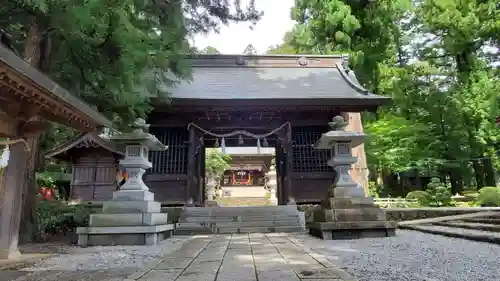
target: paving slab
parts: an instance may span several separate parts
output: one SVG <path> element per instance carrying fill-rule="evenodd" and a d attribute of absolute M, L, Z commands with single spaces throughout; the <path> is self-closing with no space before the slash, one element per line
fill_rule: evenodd
<path fill-rule="evenodd" d="M 175 281 L 180 274 L 182 273 L 183 269 L 174 269 L 160 270 L 155 269 L 151 270 L 140 278 L 136 280 L 140 281 Z M 129 280 L 133 280 L 135 279 L 131 279 Z"/>
<path fill-rule="evenodd" d="M 290 281 L 320 280 L 339 281 L 354 280 L 342 270 L 332 264 L 323 256 L 315 252 L 286 235 L 277 233 L 263 234 L 233 234 L 199 235 L 191 237 L 176 248 L 164 252 L 156 258 L 147 263 L 142 263 L 141 267 L 121 268 L 116 264 L 110 264 L 105 267 L 89 270 L 49 270 L 29 272 L 0 272 L 0 281 L 137 281 L 279 281 L 283 280 Z M 139 252 L 138 259 L 144 259 L 152 249 L 146 248 L 137 248 Z M 129 255 L 125 250 L 112 255 Z M 115 256 L 114 263 L 118 261 Z"/>
<path fill-rule="evenodd" d="M 266 234 L 230 234 L 224 235 L 220 234 L 211 236 L 195 236 L 193 240 L 186 244 L 176 252 L 172 253 L 159 263 L 149 272 L 136 280 L 145 281 L 167 280 L 178 281 L 263 281 L 286 280 L 292 281 L 311 280 L 350 281 L 354 280 L 346 273 L 331 263 L 323 256 L 302 245 L 285 235 L 276 233 Z"/>
<path fill-rule="evenodd" d="M 166 258 L 154 268 L 158 270 L 175 269 L 184 269 L 195 259 L 193 258 Z"/>

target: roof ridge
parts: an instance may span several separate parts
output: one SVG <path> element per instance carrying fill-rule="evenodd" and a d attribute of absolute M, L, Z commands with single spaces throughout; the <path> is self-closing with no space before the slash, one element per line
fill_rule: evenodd
<path fill-rule="evenodd" d="M 370 91 L 362 86 L 359 82 L 359 81 L 355 75 L 353 76 L 349 75 L 349 72 L 354 72 L 350 70 L 348 70 L 341 64 L 337 63 L 336 66 L 337 69 L 341 75 L 341 76 L 347 83 L 350 86 L 359 93 L 365 95 L 371 94 L 370 93 Z"/>
<path fill-rule="evenodd" d="M 112 141 L 103 138 L 96 134 L 96 132 L 89 132 L 87 133 L 80 133 L 74 137 L 69 140 L 50 150 L 45 153 L 45 157 L 54 157 L 60 154 L 73 148 L 80 143 L 86 139 L 95 142 L 100 146 L 112 152 L 122 155 L 124 155 L 124 152 L 119 150 L 120 149 L 113 145 Z"/>

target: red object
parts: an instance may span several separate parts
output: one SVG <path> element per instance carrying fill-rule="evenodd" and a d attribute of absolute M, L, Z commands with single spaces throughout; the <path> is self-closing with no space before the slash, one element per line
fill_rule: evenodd
<path fill-rule="evenodd" d="M 39 192 L 42 196 L 43 200 L 53 200 L 53 192 L 52 188 L 42 187 L 41 187 L 39 191 Z"/>

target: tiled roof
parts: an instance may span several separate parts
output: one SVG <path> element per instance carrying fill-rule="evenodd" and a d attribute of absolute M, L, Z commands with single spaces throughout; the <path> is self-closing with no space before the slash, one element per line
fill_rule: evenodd
<path fill-rule="evenodd" d="M 171 89 L 172 98 L 177 99 L 299 99 L 356 99 L 371 100 L 375 103 L 380 100 L 386 100 L 386 98 L 370 93 L 360 85 L 352 71 L 346 71 L 343 66 L 341 57 L 335 56 L 307 57 L 308 65 L 300 65 L 300 56 L 259 56 L 248 59 L 248 63 L 241 65 L 237 63 L 231 63 L 231 58 L 237 61 L 238 56 L 220 55 L 218 56 L 199 56 L 193 60 L 193 78 L 190 83 L 184 82 Z"/>

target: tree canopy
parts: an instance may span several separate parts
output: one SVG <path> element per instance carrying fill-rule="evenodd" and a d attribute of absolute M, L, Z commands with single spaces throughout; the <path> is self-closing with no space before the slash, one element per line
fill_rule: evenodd
<path fill-rule="evenodd" d="M 197 53 L 204 54 L 220 54 L 219 50 L 214 47 L 210 46 L 208 46 L 206 47 L 201 50 L 197 51 Z"/>
<path fill-rule="evenodd" d="M 257 22 L 262 13 L 256 10 L 253 1 L 244 9 L 238 0 L 231 2 L 223 0 L 209 1 L 139 1 L 129 0 L 107 1 L 12 0 L 5 3 L 0 9 L 0 27 L 13 35 L 17 50 L 34 65 L 55 79 L 71 92 L 77 95 L 119 124 L 128 124 L 137 117 L 144 117 L 151 109 L 152 101 L 168 102 L 168 86 L 177 81 L 164 73 L 169 72 L 181 79 L 190 79 L 190 69 L 183 59 L 190 47 L 186 39 L 188 35 L 200 32 L 206 32 L 216 29 L 222 24 L 241 21 Z"/>
<path fill-rule="evenodd" d="M 375 114 L 364 113 L 365 127 L 371 136 L 367 148 L 372 175 L 383 175 L 412 172 L 418 176 L 437 176 L 450 183 L 454 192 L 460 191 L 466 186 L 494 185 L 494 168 L 500 164 L 497 159 L 499 131 L 495 120 L 499 113 L 499 52 L 500 17 L 497 1 L 402 0 L 385 1 L 323 0 L 318 1 L 296 0 L 291 15 L 298 23 L 284 38 L 283 45 L 269 47 L 268 53 L 312 53 L 321 54 L 342 53 L 349 54 L 349 63 L 364 86 L 376 94 L 393 97 L 393 105 L 382 108 Z"/>
<path fill-rule="evenodd" d="M 257 54 L 257 50 L 255 48 L 252 44 L 248 44 L 243 51 L 243 53 L 241 54 L 248 55 L 255 55 Z"/>
<path fill-rule="evenodd" d="M 155 103 L 169 103 L 168 88 L 178 81 L 191 79 L 191 71 L 184 57 L 195 50 L 186 39 L 196 33 L 217 30 L 221 24 L 244 21 L 254 23 L 260 19 L 262 13 L 255 8 L 253 0 L 246 7 L 242 7 L 239 0 L 214 0 L 210 1 L 192 0 L 173 1 L 97 0 L 82 1 L 66 0 L 9 0 L 0 5 L 0 29 L 13 35 L 14 49 L 32 65 L 54 79 L 73 94 L 77 95 L 113 121 L 117 129 L 124 129 L 138 117 L 145 118 Z M 29 141 L 33 148 L 29 153 L 26 174 L 27 179 L 24 188 L 23 217 L 23 229 L 21 233 L 31 236 L 36 228 L 36 182 L 35 171 L 43 166 L 44 161 L 40 149 L 46 149 L 66 140 L 73 132 L 64 127 L 54 125 L 41 136 L 30 136 Z M 11 155 L 11 157 L 25 157 L 22 155 Z"/>

